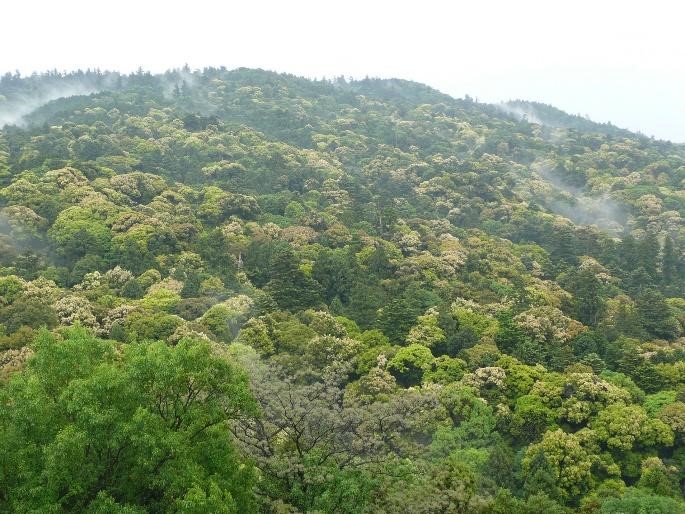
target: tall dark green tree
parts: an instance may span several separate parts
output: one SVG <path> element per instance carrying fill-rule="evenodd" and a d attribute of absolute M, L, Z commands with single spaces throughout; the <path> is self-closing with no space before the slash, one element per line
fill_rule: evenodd
<path fill-rule="evenodd" d="M 318 305 L 321 301 L 321 286 L 312 278 L 299 268 L 299 263 L 292 250 L 287 248 L 278 251 L 272 262 L 272 278 L 264 289 L 268 292 L 281 309 L 292 311 L 297 311 Z"/>
<path fill-rule="evenodd" d="M 638 296 L 636 304 L 641 323 L 648 333 L 654 337 L 666 339 L 673 339 L 678 335 L 679 331 L 678 324 L 663 296 L 660 292 L 654 289 L 648 289 Z"/>
<path fill-rule="evenodd" d="M 648 231 L 643 238 L 638 241 L 636 250 L 638 259 L 641 267 L 646 271 L 652 281 L 656 281 L 659 257 L 660 246 L 658 241 L 657 234 L 652 231 Z"/>
<path fill-rule="evenodd" d="M 591 326 L 595 326 L 599 320 L 605 308 L 605 302 L 602 296 L 602 285 L 595 273 L 588 269 L 584 269 L 576 273 L 574 277 L 571 290 L 574 294 L 573 304 L 575 313 L 578 320 L 587 325 Z"/>
<path fill-rule="evenodd" d="M 327 302 L 331 302 L 336 297 L 344 304 L 349 303 L 351 292 L 355 282 L 358 278 L 359 272 L 359 268 L 355 254 L 351 251 L 342 249 L 326 250 L 320 253 L 318 258 L 314 264 L 312 275 L 315 280 L 322 286 L 324 298 Z"/>
<path fill-rule="evenodd" d="M 682 290 L 682 285 L 678 282 L 679 278 L 679 273 L 680 261 L 677 250 L 674 245 L 672 238 L 670 236 L 666 236 L 662 250 L 661 261 L 661 273 L 660 275 L 662 287 L 667 291 L 677 294 Z"/>

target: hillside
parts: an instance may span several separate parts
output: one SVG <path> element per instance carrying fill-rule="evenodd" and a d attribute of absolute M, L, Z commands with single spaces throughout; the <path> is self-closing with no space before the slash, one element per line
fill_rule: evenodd
<path fill-rule="evenodd" d="M 630 138 L 636 136 L 629 131 L 619 128 L 610 123 L 596 123 L 586 117 L 578 115 L 572 115 L 565 112 L 550 105 L 540 103 L 521 100 L 515 100 L 496 105 L 501 111 L 512 116 L 517 120 L 525 120 L 533 123 L 557 128 L 570 129 L 587 132 L 596 132 L 616 137 L 625 137 Z"/>
<path fill-rule="evenodd" d="M 401 80 L 317 81 L 259 70 L 183 69 L 159 75 L 88 72 L 2 77 L 0 85 L 0 155 L 0 449 L 0 511 L 132 512 L 551 513 L 685 512 L 685 148 L 529 102 L 511 102 L 504 107 L 450 97 L 424 85 Z"/>

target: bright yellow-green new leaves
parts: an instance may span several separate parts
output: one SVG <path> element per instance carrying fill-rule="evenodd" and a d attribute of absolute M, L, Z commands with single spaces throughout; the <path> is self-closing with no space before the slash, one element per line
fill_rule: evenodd
<path fill-rule="evenodd" d="M 673 432 L 663 421 L 656 419 L 650 419 L 642 407 L 634 405 L 629 406 L 619 405 L 611 405 L 599 413 L 590 426 L 596 434 L 599 441 L 604 443 L 609 450 L 620 451 L 628 451 L 639 445 L 643 447 L 662 446 L 672 446 L 674 439 Z"/>
<path fill-rule="evenodd" d="M 140 301 L 140 305 L 146 309 L 162 311 L 168 312 L 180 302 L 181 298 L 179 294 L 169 289 L 161 287 L 151 291 Z"/>
<path fill-rule="evenodd" d="M 585 447 L 585 437 L 580 434 L 568 434 L 559 429 L 554 431 L 546 432 L 541 441 L 528 447 L 522 463 L 524 473 L 532 474 L 536 471 L 534 467 L 536 455 L 540 454 L 544 455 L 563 497 L 567 499 L 578 497 L 586 492 L 591 488 L 593 481 L 591 469 L 594 458 L 592 452 Z"/>
<path fill-rule="evenodd" d="M 407 339 L 407 344 L 419 344 L 431 348 L 445 340 L 445 336 L 444 332 L 440 327 L 438 323 L 438 313 L 436 309 L 432 308 L 424 315 L 417 317 L 417 324 L 410 329 Z"/>
<path fill-rule="evenodd" d="M 388 363 L 387 369 L 397 380 L 402 385 L 406 387 L 413 386 L 420 384 L 424 373 L 429 370 L 434 358 L 429 348 L 420 344 L 410 344 L 409 346 L 400 348 L 392 359 Z"/>
<path fill-rule="evenodd" d="M 74 206 L 66 209 L 61 212 L 48 232 L 65 256 L 76 259 L 89 253 L 97 255 L 102 255 L 108 252 L 112 236 L 111 232 L 100 216 L 88 208 Z"/>
<path fill-rule="evenodd" d="M 584 423 L 607 406 L 616 403 L 629 403 L 630 395 L 626 390 L 601 379 L 591 373 L 570 373 L 568 374 L 548 374 L 533 386 L 531 393 L 540 397 L 548 407 L 557 409 L 558 417 L 571 423 L 576 424 Z"/>

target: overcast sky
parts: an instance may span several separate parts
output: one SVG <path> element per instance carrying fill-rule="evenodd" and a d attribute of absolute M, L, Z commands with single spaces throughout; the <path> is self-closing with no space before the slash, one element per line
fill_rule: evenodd
<path fill-rule="evenodd" d="M 685 38 L 682 33 L 685 8 L 679 0 L 623 1 L 605 0 L 541 1 L 527 0 L 473 1 L 443 0 L 247 1 L 189 1 L 5 0 L 0 10 L 4 26 L 0 30 L 0 72 L 19 70 L 22 74 L 53 69 L 94 68 L 131 71 L 141 67 L 156 72 L 188 63 L 192 69 L 206 66 L 257 67 L 312 77 L 363 76 L 396 77 L 423 82 L 457 98 L 468 94 L 482 101 L 495 102 L 517 98 L 547 102 L 574 114 L 582 114 L 663 139 L 685 142 Z"/>

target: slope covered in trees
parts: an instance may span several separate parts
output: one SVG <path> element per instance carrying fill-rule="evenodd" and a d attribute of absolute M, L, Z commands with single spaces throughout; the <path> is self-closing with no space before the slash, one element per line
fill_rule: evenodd
<path fill-rule="evenodd" d="M 0 119 L 13 121 L 0 135 L 0 511 L 137 512 L 679 513 L 685 511 L 685 222 L 685 148 L 537 107 L 538 120 L 513 117 L 496 106 L 452 98 L 420 84 L 398 80 L 314 81 L 257 70 L 185 69 L 159 75 L 99 73 L 4 76 L 0 82 Z"/>

